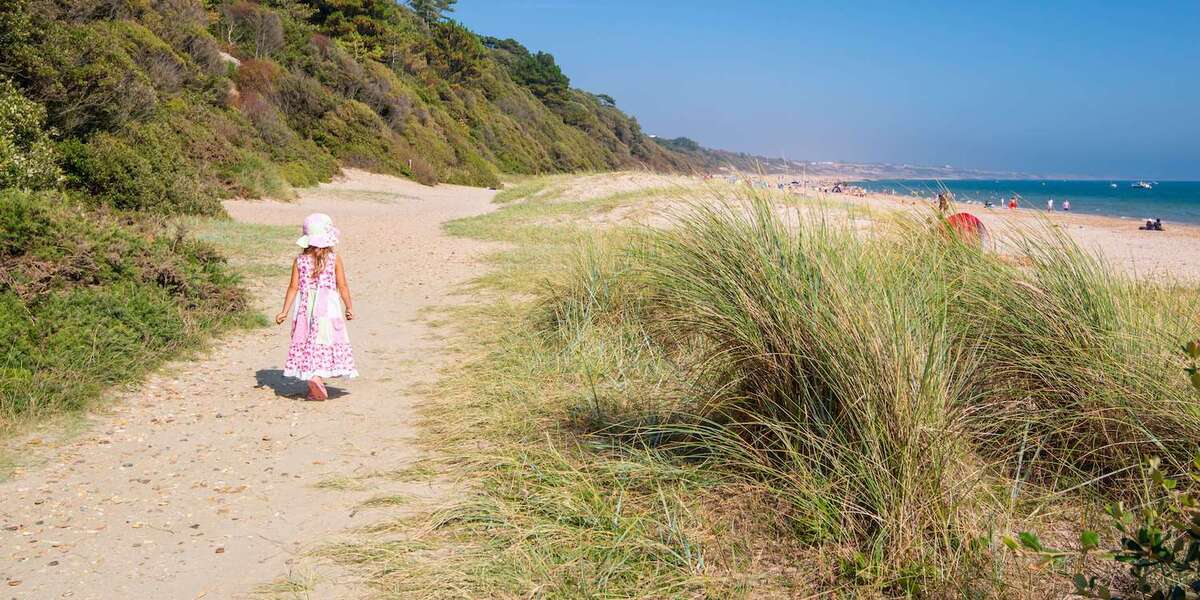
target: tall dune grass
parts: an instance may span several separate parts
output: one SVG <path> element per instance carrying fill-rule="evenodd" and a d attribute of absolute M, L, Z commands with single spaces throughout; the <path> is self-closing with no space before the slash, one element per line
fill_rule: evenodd
<path fill-rule="evenodd" d="M 1039 491 L 1062 494 L 1081 489 L 1118 497 L 1143 456 L 1158 455 L 1177 465 L 1185 464 L 1200 433 L 1200 406 L 1188 389 L 1172 352 L 1200 327 L 1178 289 L 1135 282 L 1051 230 L 1021 232 L 1002 246 L 1015 249 L 1004 257 L 956 239 L 926 218 L 896 217 L 864 231 L 823 211 L 787 215 L 761 198 L 743 204 L 698 206 L 667 230 L 647 233 L 631 250 L 583 252 L 574 273 L 544 296 L 541 323 L 566 344 L 586 344 L 589 328 L 605 322 L 641 334 L 679 365 L 688 419 L 641 421 L 639 439 L 661 440 L 690 456 L 703 455 L 783 501 L 785 517 L 802 540 L 853 548 L 852 574 L 894 591 L 959 588 L 987 567 L 987 534 L 1031 478 Z"/>

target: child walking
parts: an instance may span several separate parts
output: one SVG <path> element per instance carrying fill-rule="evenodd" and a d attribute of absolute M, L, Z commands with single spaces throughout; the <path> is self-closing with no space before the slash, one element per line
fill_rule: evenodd
<path fill-rule="evenodd" d="M 358 376 L 345 322 L 354 319 L 351 297 L 340 256 L 335 253 L 339 232 L 328 215 L 314 212 L 303 221 L 303 235 L 296 242 L 303 249 L 294 261 L 290 283 L 285 296 L 283 308 L 274 321 L 281 325 L 291 312 L 293 321 L 291 340 L 284 371 L 285 376 L 308 381 L 308 400 L 323 401 L 329 397 L 323 379 L 343 376 L 351 378 Z"/>

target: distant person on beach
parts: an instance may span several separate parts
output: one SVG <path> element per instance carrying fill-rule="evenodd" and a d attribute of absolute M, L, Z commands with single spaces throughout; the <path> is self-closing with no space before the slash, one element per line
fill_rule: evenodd
<path fill-rule="evenodd" d="M 1053 211 L 1054 209 L 1054 202 L 1052 198 L 1047 200 L 1047 204 L 1046 207 L 1047 211 Z"/>
<path fill-rule="evenodd" d="M 1062 210 L 1065 211 L 1070 211 L 1070 204 L 1069 200 L 1064 200 L 1062 203 Z"/>
<path fill-rule="evenodd" d="M 301 237 L 295 242 L 303 249 L 293 262 L 291 280 L 287 289 L 282 309 L 275 319 L 276 324 L 282 324 L 291 313 L 292 320 L 292 335 L 283 375 L 308 382 L 308 400 L 323 401 L 329 397 L 324 382 L 325 378 L 358 376 L 345 322 L 354 319 L 351 297 L 341 258 L 334 250 L 339 240 L 339 232 L 328 215 L 314 212 L 304 220 Z"/>
<path fill-rule="evenodd" d="M 1012 210 L 1017 208 L 1017 198 L 1014 194 L 1014 196 L 1010 198 L 1008 205 L 1008 209 Z"/>
<path fill-rule="evenodd" d="M 937 198 L 937 207 L 939 212 L 945 212 L 949 210 L 949 200 L 946 193 L 938 193 Z"/>

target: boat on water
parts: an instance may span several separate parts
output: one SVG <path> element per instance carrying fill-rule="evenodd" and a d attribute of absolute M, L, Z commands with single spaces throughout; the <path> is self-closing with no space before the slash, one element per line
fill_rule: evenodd
<path fill-rule="evenodd" d="M 1119 186 L 1115 183 L 1110 183 L 1110 187 L 1112 188 L 1116 188 Z"/>
<path fill-rule="evenodd" d="M 1131 185 L 1131 187 L 1146 189 L 1152 189 L 1152 185 L 1150 183 L 1143 181 L 1139 181 Z"/>

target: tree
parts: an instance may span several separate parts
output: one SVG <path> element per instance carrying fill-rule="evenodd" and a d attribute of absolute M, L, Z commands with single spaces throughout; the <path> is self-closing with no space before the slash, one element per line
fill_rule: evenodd
<path fill-rule="evenodd" d="M 529 89 L 534 95 L 543 100 L 561 97 L 566 93 L 569 87 L 569 79 L 564 75 L 551 54 L 539 51 L 535 54 L 528 54 L 519 58 L 511 68 L 511 73 L 513 80 Z"/>
<path fill-rule="evenodd" d="M 220 11 L 223 22 L 222 32 L 228 43 L 235 44 L 244 38 L 249 38 L 253 46 L 255 59 L 268 56 L 283 46 L 284 34 L 281 20 L 278 14 L 271 10 L 243 0 L 221 6 Z"/>
<path fill-rule="evenodd" d="M 453 6 L 458 0 L 408 0 L 409 6 L 420 19 L 427 23 L 434 23 L 441 20 L 446 12 L 453 12 Z"/>
<path fill-rule="evenodd" d="M 430 64 L 445 78 L 464 83 L 478 79 L 481 75 L 486 55 L 484 47 L 476 35 L 458 23 L 451 21 L 434 23 L 431 28 L 434 42 L 427 54 Z"/>

